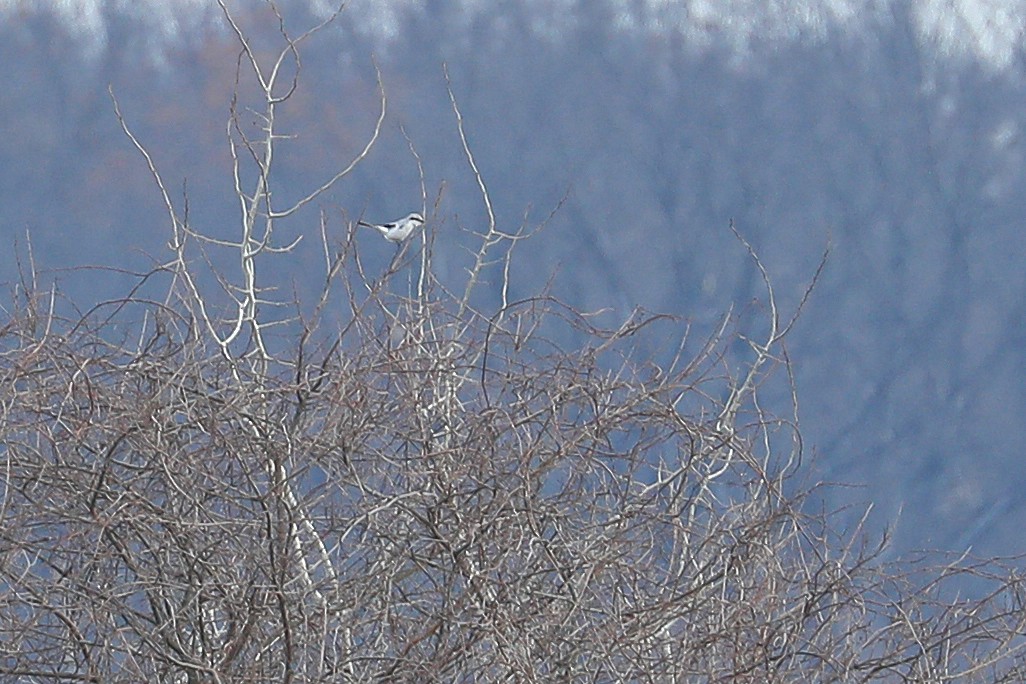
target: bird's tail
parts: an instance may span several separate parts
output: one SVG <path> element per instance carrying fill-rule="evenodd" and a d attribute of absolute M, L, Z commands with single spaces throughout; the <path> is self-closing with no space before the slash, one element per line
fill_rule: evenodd
<path fill-rule="evenodd" d="M 357 223 L 358 226 L 373 227 L 375 226 L 362 220 L 358 220 Z"/>

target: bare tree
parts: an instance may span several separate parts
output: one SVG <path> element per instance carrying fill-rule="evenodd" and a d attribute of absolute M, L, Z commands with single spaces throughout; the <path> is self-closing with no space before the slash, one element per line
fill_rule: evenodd
<path fill-rule="evenodd" d="M 309 308 L 281 298 L 259 275 L 266 258 L 286 263 L 296 241 L 278 243 L 276 222 L 303 209 L 368 156 L 381 131 L 386 99 L 363 151 L 302 198 L 285 208 L 275 204 L 275 152 L 285 139 L 276 116 L 297 88 L 301 44 L 323 25 L 292 39 L 280 20 L 282 51 L 264 66 L 226 5 L 220 6 L 240 45 L 240 75 L 259 86 L 258 134 L 241 124 L 238 90 L 227 123 L 241 221 L 237 240 L 210 236 L 192 226 L 115 100 L 118 119 L 148 165 L 169 212 L 171 258 L 143 280 L 169 277 L 168 296 L 156 302 L 134 292 L 78 316 L 65 316 L 56 292 L 40 290 L 30 266 L 16 289 L 1 331 L 0 671 L 9 681 L 178 682 L 492 681 L 705 682 L 876 681 L 1022 681 L 1022 580 L 996 564 L 956 559 L 934 571 L 882 564 L 859 530 L 843 535 L 803 511 L 806 493 L 795 483 L 802 456 L 796 396 L 782 418 L 759 401 L 759 391 L 781 367 L 790 378 L 784 343 L 800 312 L 783 313 L 756 252 L 736 233 L 765 282 L 766 329 L 760 335 L 738 332 L 729 313 L 709 339 L 694 341 L 684 321 L 637 311 L 609 329 L 545 291 L 519 301 L 509 298 L 514 248 L 532 229 L 503 230 L 491 209 L 490 191 L 475 161 L 453 86 L 448 91 L 465 158 L 487 210 L 462 294 L 446 289 L 431 269 L 439 199 L 420 240 L 405 242 L 382 274 L 370 275 L 349 222 L 339 236 L 325 213 L 318 230 L 324 255 L 324 288 Z M 214 248 L 238 253 L 239 273 L 218 273 L 219 292 L 207 292 L 193 265 Z M 968 577 L 992 592 L 976 602 L 952 599 L 948 588 Z M 673 340 L 669 359 L 647 358 L 637 353 L 637 339 Z M 499 305 L 483 311 L 478 294 L 493 277 Z M 752 351 L 748 362 L 733 361 L 728 349 L 740 335 Z M 330 330 L 324 312 L 330 305 L 350 312 L 341 326 Z M 574 348 L 559 347 L 556 338 L 581 340 Z"/>

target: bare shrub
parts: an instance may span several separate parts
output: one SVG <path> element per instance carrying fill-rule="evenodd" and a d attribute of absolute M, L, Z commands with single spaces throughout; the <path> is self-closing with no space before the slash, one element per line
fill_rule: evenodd
<path fill-rule="evenodd" d="M 717 682 L 868 681 L 1021 681 L 1022 583 L 1009 570 L 959 559 L 937 570 L 879 563 L 880 546 L 861 546 L 861 531 L 842 536 L 803 512 L 804 495 L 794 477 L 801 463 L 796 402 L 782 419 L 759 403 L 759 389 L 788 360 L 782 345 L 796 318 L 779 312 L 768 275 L 740 234 L 766 285 L 766 328 L 760 338 L 742 336 L 753 353 L 747 362 L 732 362 L 727 350 L 738 334 L 729 315 L 711 338 L 693 342 L 683 321 L 637 311 L 609 330 L 545 292 L 516 302 L 508 297 L 513 248 L 529 231 L 501 232 L 449 89 L 466 159 L 489 212 L 462 294 L 448 291 L 432 274 L 433 224 L 442 224 L 437 202 L 421 241 L 404 243 L 382 275 L 367 274 L 351 223 L 334 239 L 329 216 L 320 217 L 326 272 L 321 298 L 308 309 L 276 297 L 259 279 L 265 258 L 287 263 L 290 246 L 275 242 L 274 223 L 308 205 L 366 156 L 380 133 L 381 117 L 361 155 L 296 204 L 279 209 L 272 202 L 276 109 L 287 103 L 295 83 L 278 92 L 282 63 L 297 62 L 301 41 L 281 32 L 284 48 L 272 71 L 264 71 L 238 28 L 242 59 L 263 94 L 260 138 L 243 129 L 234 105 L 229 123 L 237 179 L 255 177 L 254 188 L 236 187 L 242 210 L 237 241 L 204 236 L 176 207 L 155 165 L 149 164 L 170 216 L 172 259 L 146 278 L 169 277 L 168 297 L 156 302 L 134 293 L 79 316 L 62 316 L 59 298 L 23 279 L 0 331 L 2 502 L 0 516 L 0 670 L 9 681 L 180 682 L 476 681 Z M 225 248 L 239 252 L 240 273 L 219 273 L 219 301 L 202 287 L 190 255 Z M 957 601 L 946 593 L 966 576 L 993 588 L 983 600 Z M 670 358 L 647 358 L 637 353 L 636 340 L 672 340 Z M 489 277 L 497 279 L 501 303 L 482 312 L 474 299 Z M 340 328 L 329 331 L 323 315 L 329 306 L 350 312 Z M 126 132 L 145 156 L 146 150 L 117 109 Z"/>

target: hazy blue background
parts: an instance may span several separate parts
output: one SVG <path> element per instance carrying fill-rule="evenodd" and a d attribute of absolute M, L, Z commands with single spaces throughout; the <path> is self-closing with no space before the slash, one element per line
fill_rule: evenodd
<path fill-rule="evenodd" d="M 448 181 L 439 233 L 441 269 L 459 277 L 458 225 L 479 227 L 485 213 L 462 158 L 441 72 L 445 60 L 502 228 L 544 219 L 566 193 L 569 198 L 541 235 L 523 248 L 515 290 L 532 292 L 556 270 L 555 293 L 585 309 L 611 307 L 623 315 L 636 305 L 685 315 L 704 331 L 734 302 L 742 326 L 758 328 L 761 282 L 727 227 L 731 217 L 761 252 L 784 304 L 795 304 L 829 240 L 834 250 L 821 284 L 788 346 L 796 372 L 811 479 L 865 485 L 834 491 L 830 506 L 873 502 L 875 526 L 897 521 L 895 550 L 924 547 L 1006 554 L 1025 552 L 1026 496 L 1026 259 L 1023 126 L 1026 119 L 1023 39 L 1026 3 L 970 1 L 783 2 L 615 0 L 470 2 L 353 0 L 335 25 L 306 46 L 301 86 L 282 123 L 301 137 L 281 152 L 280 198 L 297 197 L 359 151 L 377 115 L 371 56 L 380 63 L 391 106 L 380 143 L 364 166 L 316 205 L 327 212 L 391 219 L 420 206 L 416 169 L 398 127 L 404 124 L 424 161 L 431 194 Z M 228 238 L 236 222 L 224 130 L 237 50 L 213 2 L 42 3 L 0 1 L 0 280 L 16 278 L 14 242 L 31 232 L 37 264 L 52 270 L 87 263 L 139 269 L 166 256 L 167 221 L 140 159 L 118 129 L 106 88 L 113 83 L 124 111 L 178 193 L 186 179 L 194 224 Z M 51 273 L 82 306 L 121 291 L 128 279 L 106 271 Z M 292 234 L 309 234 L 294 277 L 319 264 L 316 208 L 288 224 Z M 274 22 L 251 1 L 233 5 L 262 45 L 274 45 Z M 322 6 L 289 3 L 289 24 L 296 33 L 313 23 Z"/>

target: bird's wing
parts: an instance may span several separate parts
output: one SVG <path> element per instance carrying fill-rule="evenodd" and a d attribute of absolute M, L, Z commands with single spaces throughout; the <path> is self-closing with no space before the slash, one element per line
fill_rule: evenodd
<path fill-rule="evenodd" d="M 398 226 L 398 222 L 388 222 L 390 223 L 385 223 L 380 226 L 386 229 L 392 229 Z"/>

